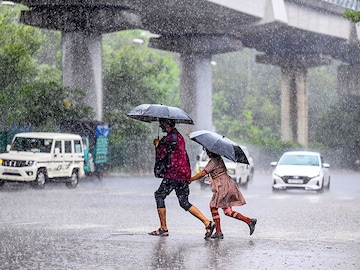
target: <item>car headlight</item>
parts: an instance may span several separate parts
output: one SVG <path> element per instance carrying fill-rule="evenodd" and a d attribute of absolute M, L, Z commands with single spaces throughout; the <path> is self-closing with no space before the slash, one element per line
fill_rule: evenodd
<path fill-rule="evenodd" d="M 3 163 L 3 160 L 1 158 L 0 160 L 0 165 L 4 164 Z"/>
<path fill-rule="evenodd" d="M 315 178 L 320 177 L 320 176 L 319 172 L 318 174 L 312 175 L 307 176 L 310 178 L 308 179 L 312 179 Z"/>
<path fill-rule="evenodd" d="M 28 160 L 30 161 L 26 161 L 25 164 L 25 165 L 29 167 L 34 166 L 35 166 L 37 162 L 32 160 Z"/>

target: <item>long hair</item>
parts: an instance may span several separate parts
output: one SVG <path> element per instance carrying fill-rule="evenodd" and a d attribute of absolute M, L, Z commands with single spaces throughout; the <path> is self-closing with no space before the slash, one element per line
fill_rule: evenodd
<path fill-rule="evenodd" d="M 209 157 L 214 158 L 218 158 L 221 156 L 217 154 L 212 152 L 207 149 L 205 149 L 206 152 Z"/>

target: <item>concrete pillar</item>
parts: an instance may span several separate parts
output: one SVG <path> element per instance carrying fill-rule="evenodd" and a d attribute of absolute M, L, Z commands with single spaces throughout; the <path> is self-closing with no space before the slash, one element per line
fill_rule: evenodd
<path fill-rule="evenodd" d="M 95 119 L 101 121 L 103 112 L 102 107 L 103 101 L 102 78 L 102 37 L 100 33 L 77 32 L 62 32 L 62 57 L 63 85 L 71 88 L 72 89 L 78 88 L 83 90 L 86 94 L 86 103 L 95 110 L 96 115 Z"/>
<path fill-rule="evenodd" d="M 297 116 L 297 142 L 306 147 L 308 146 L 308 90 L 306 82 L 307 76 L 307 68 L 297 68 L 296 75 L 296 84 Z"/>
<path fill-rule="evenodd" d="M 282 68 L 281 79 L 281 141 L 292 141 L 294 137 L 294 133 L 296 132 L 293 127 L 292 123 L 294 120 L 294 114 L 293 116 L 290 104 L 292 103 L 291 98 L 293 95 L 294 87 L 292 87 L 292 83 L 293 79 L 291 73 L 289 69 Z"/>
<path fill-rule="evenodd" d="M 102 108 L 103 99 L 102 86 L 102 38 L 101 33 L 106 33 L 130 29 L 137 29 L 142 28 L 142 21 L 140 15 L 135 11 L 129 9 L 125 6 L 112 4 L 100 3 L 91 3 L 86 4 L 81 1 L 29 1 L 36 2 L 29 10 L 23 10 L 21 14 L 20 21 L 25 24 L 48 29 L 58 30 L 62 32 L 62 48 L 63 56 L 62 61 L 63 81 L 63 85 L 73 89 L 78 88 L 84 90 L 86 94 L 86 103 L 93 108 L 96 114 L 94 119 L 102 120 L 103 113 Z"/>
<path fill-rule="evenodd" d="M 307 68 L 330 64 L 332 60 L 321 55 L 301 55 L 290 57 L 283 57 L 275 55 L 256 55 L 256 62 L 265 64 L 269 64 L 281 67 L 282 74 L 281 81 L 281 141 L 292 141 L 297 142 L 305 147 L 308 147 L 308 97 L 306 80 L 307 78 Z"/>
<path fill-rule="evenodd" d="M 211 55 L 189 54 L 182 54 L 181 57 L 181 103 L 182 107 L 190 114 L 194 121 L 195 125 L 194 130 L 205 129 L 213 131 L 214 129 L 212 119 L 213 121 L 212 112 L 212 82 L 211 59 Z"/>
<path fill-rule="evenodd" d="M 158 38 L 150 38 L 149 47 L 163 50 L 176 52 L 181 55 L 181 107 L 188 112 L 195 122 L 195 126 L 187 128 L 192 130 L 205 129 L 214 131 L 212 112 L 212 82 L 211 55 L 241 50 L 243 45 L 240 40 L 231 36 L 217 35 L 199 35 L 163 35 Z"/>
<path fill-rule="evenodd" d="M 286 141 L 295 141 L 306 147 L 308 143 L 308 101 L 306 81 L 307 69 L 303 68 L 291 66 L 282 67 L 282 77 L 281 100 L 281 140 Z"/>

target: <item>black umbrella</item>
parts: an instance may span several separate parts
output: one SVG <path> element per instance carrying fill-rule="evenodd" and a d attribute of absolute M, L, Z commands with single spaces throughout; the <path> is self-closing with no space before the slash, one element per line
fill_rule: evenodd
<path fill-rule="evenodd" d="M 158 104 L 141 104 L 130 111 L 127 116 L 134 119 L 142 121 L 147 122 L 159 121 L 159 119 L 171 119 L 175 121 L 175 123 L 194 124 L 194 123 L 190 116 L 183 110 L 179 108 Z"/>
<path fill-rule="evenodd" d="M 235 162 L 249 164 L 248 158 L 244 152 L 239 145 L 224 136 L 218 134 L 207 130 L 200 130 L 191 133 L 188 135 L 190 139 L 200 144 L 209 151 L 214 153 L 225 157 Z"/>

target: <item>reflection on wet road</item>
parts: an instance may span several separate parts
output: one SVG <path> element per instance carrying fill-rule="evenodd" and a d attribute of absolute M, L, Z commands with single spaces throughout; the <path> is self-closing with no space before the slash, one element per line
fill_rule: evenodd
<path fill-rule="evenodd" d="M 352 172 L 333 173 L 330 191 L 321 194 L 298 191 L 272 194 L 269 174 L 256 174 L 254 180 L 243 193 L 248 202 L 245 206 L 233 208 L 249 216 L 257 218 L 258 222 L 254 235 L 250 236 L 247 225 L 221 214 L 224 240 L 203 240 L 204 230 L 202 223 L 180 208 L 174 194 L 167 199 L 169 237 L 155 237 L 146 233 L 159 227 L 153 193 L 161 180 L 150 177 L 128 177 L 112 176 L 100 181 L 89 179 L 80 183 L 76 189 L 70 190 L 62 185 L 50 184 L 43 190 L 37 190 L 21 185 L 5 185 L 0 192 L 0 231 L 1 269 L 241 269 L 360 269 L 360 211 L 358 206 L 360 202 L 360 175 Z M 211 195 L 211 190 L 201 190 L 197 183 L 192 183 L 190 201 L 196 205 L 210 218 L 208 205 Z"/>

